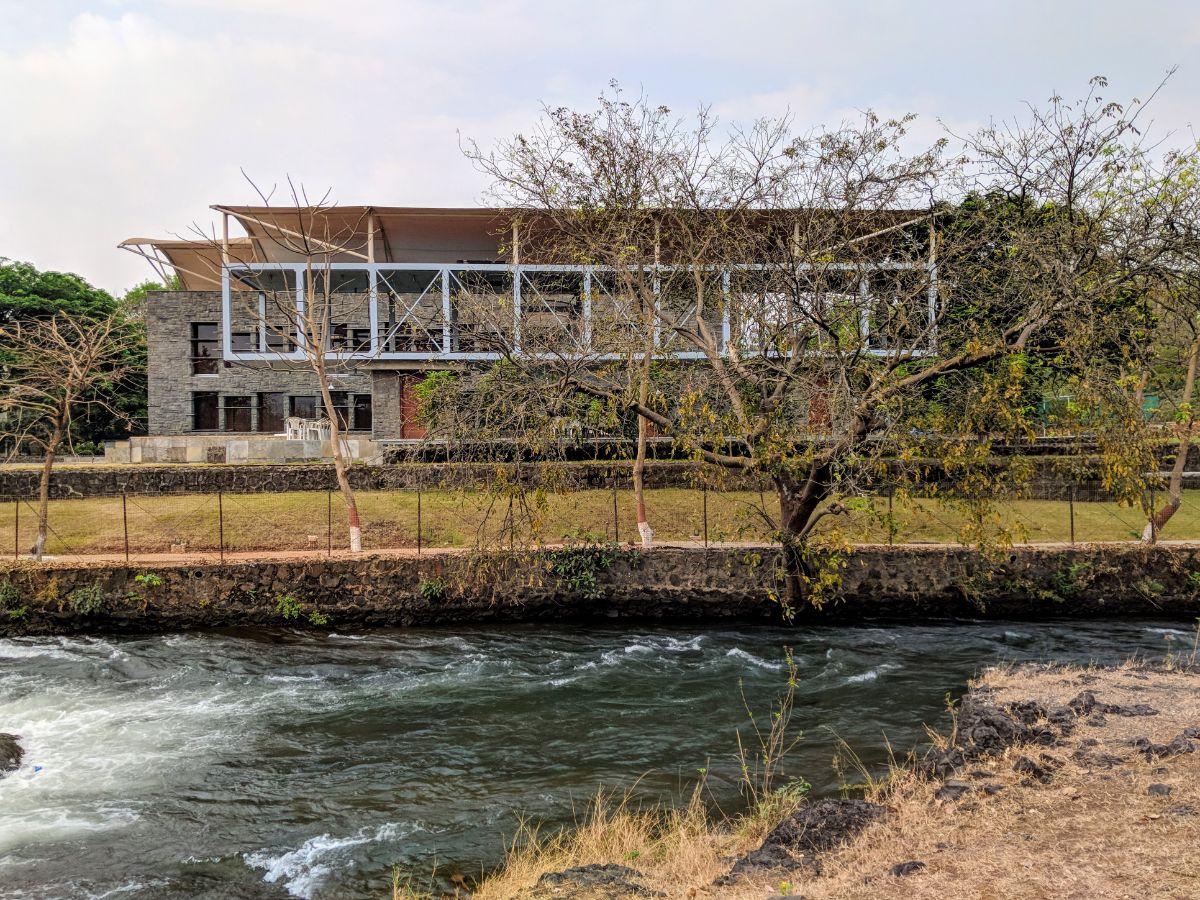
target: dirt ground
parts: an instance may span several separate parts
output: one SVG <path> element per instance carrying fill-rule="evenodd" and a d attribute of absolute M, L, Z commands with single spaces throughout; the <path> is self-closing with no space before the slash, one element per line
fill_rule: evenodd
<path fill-rule="evenodd" d="M 1032 667 L 987 672 L 972 688 L 971 697 L 987 714 L 972 727 L 980 747 L 991 741 L 998 716 L 1022 734 L 1020 743 L 962 757 L 965 710 L 956 744 L 948 743 L 925 767 L 942 765 L 936 776 L 898 769 L 888 784 L 867 793 L 880 816 L 839 847 L 811 858 L 796 852 L 792 867 L 757 871 L 732 879 L 719 877 L 762 840 L 762 835 L 681 832 L 656 852 L 640 857 L 630 850 L 638 836 L 615 841 L 609 857 L 571 855 L 570 864 L 607 863 L 604 871 L 585 872 L 587 885 L 540 877 L 535 865 L 485 883 L 481 896 L 605 900 L 648 896 L 753 900 L 778 897 L 852 898 L 1200 898 L 1200 676 L 1195 666 L 1147 667 L 1132 663 L 1112 669 Z M 599 833 L 586 842 L 593 851 L 606 845 Z M 961 763 L 950 772 L 946 759 Z"/>

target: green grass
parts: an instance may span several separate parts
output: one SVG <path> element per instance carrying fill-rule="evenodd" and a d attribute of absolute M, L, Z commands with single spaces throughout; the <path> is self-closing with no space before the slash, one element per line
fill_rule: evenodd
<path fill-rule="evenodd" d="M 323 549 L 327 546 L 327 523 L 331 518 L 334 548 L 344 543 L 345 511 L 340 496 L 316 492 L 224 495 L 224 544 L 228 551 Z M 128 497 L 129 546 L 132 552 L 169 552 L 181 544 L 188 552 L 218 548 L 218 501 L 216 495 L 157 495 Z M 550 544 L 574 537 L 614 538 L 613 493 L 607 489 L 546 496 L 543 505 L 513 502 L 517 543 L 536 535 Z M 508 501 L 449 491 L 421 494 L 423 542 L 426 547 L 470 547 L 481 534 L 485 543 L 507 541 Z M 48 554 L 122 553 L 124 546 L 121 498 L 52 501 Z M 416 492 L 358 492 L 366 549 L 416 547 L 417 497 Z M 778 503 L 770 493 L 708 492 L 708 538 L 712 542 L 766 540 L 772 532 L 759 510 L 777 517 Z M 647 492 L 649 516 L 657 538 L 666 541 L 703 539 L 703 495 L 699 490 L 661 489 Z M 953 542 L 959 538 L 964 519 L 955 509 L 931 500 L 895 501 L 896 542 Z M 1066 541 L 1070 534 L 1067 502 L 1020 500 L 1002 506 L 998 523 L 1014 530 L 1017 541 Z M 1119 508 L 1113 503 L 1075 503 L 1075 540 L 1135 540 L 1143 525 L 1140 510 Z M 886 543 L 886 498 L 874 500 L 875 516 L 864 510 L 823 523 L 854 543 Z M 1200 491 L 1188 491 L 1181 508 L 1161 535 L 1165 539 L 1200 538 Z M 617 532 L 623 541 L 636 537 L 632 492 L 625 489 L 617 494 Z M 21 507 L 19 549 L 24 554 L 34 541 L 34 507 L 26 503 Z M 13 548 L 13 504 L 0 504 L 0 547 Z"/>

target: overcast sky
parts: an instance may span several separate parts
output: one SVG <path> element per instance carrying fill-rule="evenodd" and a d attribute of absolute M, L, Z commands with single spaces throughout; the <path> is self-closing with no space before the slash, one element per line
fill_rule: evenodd
<path fill-rule="evenodd" d="M 1181 67 L 1153 108 L 1157 127 L 1187 137 L 1200 109 L 1200 2 L 1160 0 L 950 2 L 623 0 L 490 0 L 486 2 L 361 0 L 0 0 L 0 255 L 78 274 L 119 292 L 152 274 L 145 262 L 115 247 L 124 237 L 184 234 L 192 222 L 210 223 L 209 204 L 254 202 L 240 169 L 268 185 L 290 173 L 312 188 L 332 188 L 338 202 L 386 205 L 474 205 L 485 187 L 458 150 L 458 133 L 487 143 L 531 124 L 541 103 L 587 105 L 612 77 L 681 112 L 709 102 L 729 121 L 791 110 L 801 124 L 835 123 L 858 110 L 919 114 L 918 136 L 936 137 L 939 118 L 959 129 L 1019 112 L 1023 101 L 1042 101 L 1054 91 L 1073 97 L 1085 91 L 1090 75 L 1106 74 L 1112 99 L 1146 95 L 1173 64 Z"/>

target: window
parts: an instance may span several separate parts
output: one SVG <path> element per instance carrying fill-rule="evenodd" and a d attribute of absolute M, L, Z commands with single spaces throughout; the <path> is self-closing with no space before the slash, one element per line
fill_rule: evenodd
<path fill-rule="evenodd" d="M 292 396 L 290 399 L 290 415 L 310 419 L 315 419 L 317 412 L 317 401 L 315 396 Z"/>
<path fill-rule="evenodd" d="M 233 332 L 231 335 L 231 349 L 235 351 L 257 351 L 257 332 Z"/>
<path fill-rule="evenodd" d="M 349 349 L 348 328 L 345 323 L 331 323 L 329 329 L 329 339 L 330 349 L 334 351 L 343 351 Z"/>
<path fill-rule="evenodd" d="M 219 354 L 218 331 L 218 323 L 191 323 L 191 369 L 193 375 L 216 375 L 218 371 L 218 358 Z"/>
<path fill-rule="evenodd" d="M 193 412 L 193 431 L 217 431 L 219 426 L 219 416 L 218 409 L 219 395 L 215 392 L 193 392 L 192 396 Z"/>
<path fill-rule="evenodd" d="M 225 416 L 224 430 L 228 432 L 251 432 L 251 397 L 247 395 L 234 395 L 224 397 Z"/>
<path fill-rule="evenodd" d="M 268 351 L 284 353 L 290 353 L 296 349 L 293 337 L 294 332 L 291 326 L 282 325 L 278 326 L 267 326 L 266 347 Z"/>
<path fill-rule="evenodd" d="M 348 430 L 349 394 L 344 391 L 335 391 L 330 394 L 333 404 L 334 412 L 337 418 L 338 425 L 341 430 Z"/>
<path fill-rule="evenodd" d="M 352 349 L 357 353 L 369 352 L 371 348 L 371 332 L 369 328 L 352 329 L 351 336 Z"/>
<path fill-rule="evenodd" d="M 368 394 L 359 394 L 353 396 L 352 414 L 353 412 L 352 429 L 359 431 L 369 431 L 373 428 L 372 411 L 372 396 Z"/>
<path fill-rule="evenodd" d="M 283 393 L 275 393 L 259 393 L 258 398 L 259 409 L 258 422 L 258 431 L 266 433 L 279 433 L 284 431 L 284 420 L 287 415 L 287 395 Z"/>

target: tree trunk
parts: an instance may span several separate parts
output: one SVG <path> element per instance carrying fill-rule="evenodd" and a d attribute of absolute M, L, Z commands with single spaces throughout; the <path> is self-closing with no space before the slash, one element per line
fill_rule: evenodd
<path fill-rule="evenodd" d="M 816 463 L 802 482 L 785 475 L 778 475 L 773 478 L 780 505 L 780 538 L 784 559 L 784 574 L 787 599 L 792 609 L 808 601 L 809 594 L 807 582 L 815 573 L 808 551 L 809 530 L 820 506 L 829 495 L 831 488 L 829 477 L 832 471 L 827 463 Z"/>
<path fill-rule="evenodd" d="M 54 429 L 49 440 L 45 446 L 45 455 L 39 482 L 37 532 L 35 542 L 30 555 L 37 561 L 42 560 L 48 535 L 48 508 L 51 473 L 57 449 L 61 442 L 63 434 L 63 423 L 61 416 L 56 419 Z"/>
<path fill-rule="evenodd" d="M 1142 534 L 1143 542 L 1152 543 L 1156 541 L 1163 528 L 1180 507 L 1182 498 L 1182 483 L 1195 426 L 1195 416 L 1191 407 L 1200 359 L 1200 339 L 1191 346 L 1184 387 L 1181 399 L 1181 407 L 1185 412 L 1185 418 L 1179 425 L 1179 441 L 1176 455 L 1168 481 L 1167 490 L 1167 501 L 1160 510 L 1152 512 Z"/>
<path fill-rule="evenodd" d="M 320 380 L 323 405 L 330 423 L 333 463 L 340 492 L 346 505 L 349 536 L 349 550 L 354 553 L 362 552 L 362 535 L 360 519 L 355 496 L 349 480 L 348 472 L 350 464 L 343 452 L 341 441 L 341 429 L 328 385 L 328 381 L 322 366 L 314 366 Z"/>
<path fill-rule="evenodd" d="M 650 549 L 653 541 L 653 532 L 648 522 L 645 503 L 644 484 L 644 474 L 646 458 L 648 421 L 639 415 L 638 424 L 637 449 L 633 469 L 633 482 L 636 506 L 637 526 L 643 548 Z M 648 391 L 644 380 L 639 401 L 644 405 Z"/>

